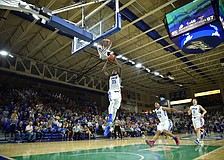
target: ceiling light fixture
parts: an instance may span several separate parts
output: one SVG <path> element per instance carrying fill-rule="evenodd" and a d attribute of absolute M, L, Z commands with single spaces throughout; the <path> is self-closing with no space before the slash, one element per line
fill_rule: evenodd
<path fill-rule="evenodd" d="M 130 60 L 128 61 L 134 65 L 136 63 L 134 61 Z"/>
<path fill-rule="evenodd" d="M 5 56 L 7 56 L 9 53 L 6 51 L 2 50 L 1 52 L 0 50 L 0 55 Z"/>
<path fill-rule="evenodd" d="M 159 76 L 161 74 L 159 72 L 155 71 L 154 74 L 155 76 Z"/>
<path fill-rule="evenodd" d="M 167 76 L 170 80 L 174 80 L 174 77 L 173 77 L 171 72 L 169 72 L 168 71 Z"/>
<path fill-rule="evenodd" d="M 141 68 L 142 66 L 143 65 L 139 63 L 135 65 L 136 67 L 137 68 Z"/>
<path fill-rule="evenodd" d="M 10 54 L 9 53 L 9 57 L 14 58 L 14 56 Z"/>
<path fill-rule="evenodd" d="M 123 57 L 122 55 L 118 55 L 119 56 L 115 57 L 119 59 Z"/>
<path fill-rule="evenodd" d="M 120 57 L 124 60 L 128 60 L 128 58 L 124 56 Z"/>
<path fill-rule="evenodd" d="M 149 74 L 151 71 L 151 70 L 147 68 L 146 67 L 146 70 Z"/>

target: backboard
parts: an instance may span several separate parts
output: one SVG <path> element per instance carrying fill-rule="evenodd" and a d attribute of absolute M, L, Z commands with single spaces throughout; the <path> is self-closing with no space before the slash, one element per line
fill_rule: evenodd
<path fill-rule="evenodd" d="M 85 30 L 92 34 L 93 36 L 93 40 L 89 42 L 76 37 L 74 37 L 74 39 L 72 43 L 72 54 L 76 54 L 88 47 L 95 46 L 96 46 L 98 42 L 112 35 L 121 30 L 121 16 L 119 12 L 119 0 L 107 0 L 99 6 L 93 11 L 85 17 L 83 21 L 75 25 L 77 25 L 81 28 L 83 26 Z M 111 7 L 112 5 L 114 9 L 112 9 L 108 6 L 109 2 Z"/>

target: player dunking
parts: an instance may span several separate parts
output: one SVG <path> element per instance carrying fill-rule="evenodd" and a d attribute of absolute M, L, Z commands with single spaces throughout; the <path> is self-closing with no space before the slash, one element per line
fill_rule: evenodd
<path fill-rule="evenodd" d="M 101 43 L 100 41 L 98 45 L 97 44 L 97 49 L 100 57 L 101 58 L 99 59 L 106 60 L 110 54 L 114 54 L 114 52 L 112 51 L 110 51 L 110 49 L 112 45 L 112 41 L 108 39 L 103 39 Z"/>
<path fill-rule="evenodd" d="M 188 112 L 189 115 L 192 114 L 192 119 L 193 125 L 197 135 L 197 138 L 194 142 L 198 145 L 200 144 L 199 139 L 200 141 L 200 133 L 201 135 L 200 130 L 202 125 L 201 122 L 201 117 L 202 119 L 207 112 L 202 106 L 197 104 L 197 100 L 195 99 L 192 100 L 193 105 L 190 108 Z M 201 115 L 200 110 L 204 111 L 203 112 Z"/>
<path fill-rule="evenodd" d="M 173 111 L 179 113 L 184 113 L 181 111 L 179 111 L 173 108 L 169 108 L 160 106 L 160 104 L 159 102 L 155 102 L 155 111 L 160 122 L 157 126 L 157 131 L 155 135 L 152 140 L 145 140 L 147 144 L 151 147 L 153 147 L 155 142 L 159 137 L 161 133 L 163 133 L 171 137 L 175 140 L 177 146 L 178 145 L 180 144 L 180 140 L 179 137 L 173 135 L 170 130 L 171 130 L 173 125 L 171 120 L 169 119 L 168 118 L 166 110 L 167 111 Z"/>
<path fill-rule="evenodd" d="M 106 76 L 109 77 L 109 85 L 108 98 L 110 102 L 108 109 L 109 112 L 108 125 L 105 130 L 104 135 L 105 136 L 107 136 L 109 132 L 111 125 L 112 127 L 112 122 L 113 122 L 116 116 L 116 113 L 120 106 L 121 100 L 121 78 L 120 80 L 121 74 L 121 66 L 115 57 L 115 61 L 117 65 L 117 70 L 113 70 L 111 76 L 109 73 L 107 68 L 108 60 L 108 58 L 103 68 L 103 71 Z"/>

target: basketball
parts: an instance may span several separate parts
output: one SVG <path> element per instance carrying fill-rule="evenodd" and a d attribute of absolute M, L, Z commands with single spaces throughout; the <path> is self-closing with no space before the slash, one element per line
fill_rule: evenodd
<path fill-rule="evenodd" d="M 108 59 L 110 62 L 114 62 L 116 57 L 114 56 L 116 55 L 112 54 L 108 56 Z"/>

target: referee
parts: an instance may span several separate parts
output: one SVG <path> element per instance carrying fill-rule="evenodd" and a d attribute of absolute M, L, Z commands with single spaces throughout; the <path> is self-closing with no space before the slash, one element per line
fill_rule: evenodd
<path fill-rule="evenodd" d="M 114 122 L 115 128 L 114 132 L 115 136 L 115 140 L 116 139 L 120 137 L 122 140 L 122 135 L 120 126 L 121 124 L 121 122 L 118 118 L 117 116 Z M 118 132 L 118 136 L 117 138 L 117 134 Z"/>

